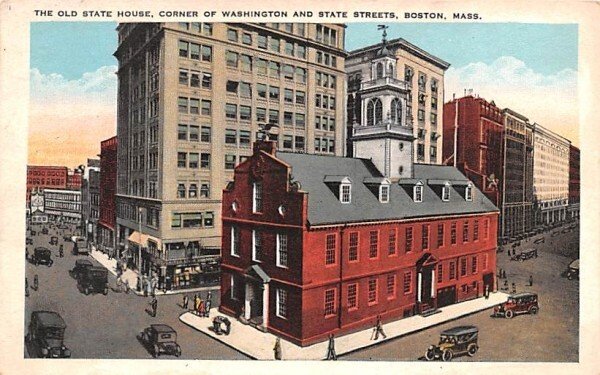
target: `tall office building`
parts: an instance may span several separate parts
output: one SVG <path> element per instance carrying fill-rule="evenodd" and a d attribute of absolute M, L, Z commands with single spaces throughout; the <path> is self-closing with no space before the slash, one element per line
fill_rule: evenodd
<path fill-rule="evenodd" d="M 115 54 L 119 62 L 118 115 L 117 238 L 122 251 L 144 274 L 157 273 L 160 288 L 173 289 L 216 282 L 221 240 L 221 194 L 227 183 L 233 179 L 233 168 L 252 154 L 252 142 L 262 137 L 267 127 L 281 150 L 343 156 L 345 59 L 344 44 L 345 26 L 340 24 L 158 23 L 134 23 L 118 25 L 119 46 Z"/>
<path fill-rule="evenodd" d="M 348 76 L 347 119 L 347 156 L 352 156 L 352 139 L 354 124 L 361 121 L 365 113 L 371 123 L 377 125 L 396 116 L 393 110 L 383 108 L 391 108 L 374 96 L 371 101 L 364 101 L 363 97 L 369 97 L 371 91 L 385 84 L 390 84 L 403 89 L 397 95 L 405 107 L 398 110 L 405 113 L 407 126 L 412 126 L 413 134 L 416 139 L 412 157 L 415 162 L 431 164 L 442 164 L 442 127 L 444 95 L 444 74 L 450 64 L 434 56 L 401 38 L 386 40 L 384 35 L 382 42 L 349 52 L 345 67 Z"/>

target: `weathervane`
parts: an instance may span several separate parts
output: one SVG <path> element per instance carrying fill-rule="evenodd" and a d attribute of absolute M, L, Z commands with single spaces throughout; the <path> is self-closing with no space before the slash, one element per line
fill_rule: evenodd
<path fill-rule="evenodd" d="M 386 42 L 387 32 L 387 28 L 388 30 L 389 26 L 382 24 L 381 24 L 377 26 L 378 31 L 379 30 L 383 30 L 382 39 L 382 43 L 385 44 Z"/>

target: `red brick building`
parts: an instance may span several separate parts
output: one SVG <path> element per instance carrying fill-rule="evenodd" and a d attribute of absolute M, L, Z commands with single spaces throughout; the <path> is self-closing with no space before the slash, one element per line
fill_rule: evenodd
<path fill-rule="evenodd" d="M 573 219 L 579 217 L 580 207 L 580 150 L 576 147 L 570 144 L 569 161 L 569 196 L 567 212 L 568 212 L 568 218 Z"/>
<path fill-rule="evenodd" d="M 378 314 L 385 321 L 426 313 L 444 306 L 482 296 L 486 290 L 495 291 L 496 252 L 498 208 L 454 167 L 417 164 L 410 166 L 411 176 L 405 177 L 392 170 L 390 174 L 381 172 L 371 158 L 364 159 L 277 152 L 273 142 L 255 143 L 253 156 L 236 167 L 234 179 L 223 192 L 222 282 L 220 311 L 302 346 L 325 340 L 329 333 L 341 334 L 373 326 Z M 385 137 L 406 141 L 406 147 L 395 147 L 395 152 L 410 155 L 412 142 L 401 134 L 404 125 L 388 124 L 379 133 L 376 126 L 369 127 L 369 141 Z M 383 165 L 395 157 L 393 151 L 387 158 Z"/>
<path fill-rule="evenodd" d="M 117 136 L 101 141 L 100 168 L 100 183 L 99 194 L 100 196 L 98 228 L 98 245 L 100 250 L 105 251 L 113 251 L 115 247 L 116 209 L 117 150 Z"/>
<path fill-rule="evenodd" d="M 70 171 L 67 175 L 67 180 L 66 189 L 71 190 L 81 190 L 83 177 L 82 173 L 78 171 Z"/>
<path fill-rule="evenodd" d="M 504 130 L 502 112 L 493 102 L 488 102 L 482 98 L 466 96 L 444 104 L 443 127 L 443 164 L 454 165 L 481 190 L 485 193 L 494 204 L 500 207 L 502 198 L 501 183 L 503 176 L 503 134 Z"/>
<path fill-rule="evenodd" d="M 27 166 L 27 181 L 26 202 L 29 207 L 31 192 L 34 188 L 39 189 L 49 188 L 56 189 L 67 189 L 68 167 L 52 166 Z"/>

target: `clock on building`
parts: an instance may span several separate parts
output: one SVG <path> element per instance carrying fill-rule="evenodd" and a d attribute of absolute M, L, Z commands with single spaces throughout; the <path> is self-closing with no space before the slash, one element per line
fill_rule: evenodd
<path fill-rule="evenodd" d="M 44 212 L 44 197 L 41 193 L 37 193 L 31 196 L 31 211 L 32 213 L 37 211 Z"/>

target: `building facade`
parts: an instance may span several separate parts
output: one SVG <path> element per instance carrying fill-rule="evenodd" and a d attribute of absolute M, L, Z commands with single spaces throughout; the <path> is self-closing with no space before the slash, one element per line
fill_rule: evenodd
<path fill-rule="evenodd" d="M 580 149 L 570 144 L 569 155 L 569 191 L 568 212 L 567 219 L 578 219 L 580 212 Z"/>
<path fill-rule="evenodd" d="M 536 123 L 533 126 L 534 148 L 533 190 L 535 205 L 535 217 L 537 225 L 552 225 L 560 223 L 566 219 L 569 196 L 569 175 L 570 141 Z"/>
<path fill-rule="evenodd" d="M 534 228 L 533 213 L 533 141 L 531 129 L 528 125 L 529 121 L 526 117 L 508 108 L 502 111 L 504 127 L 503 138 L 503 170 L 501 184 L 502 197 L 501 202 L 500 231 L 499 235 L 504 238 L 513 238 L 519 235 L 530 232 Z"/>
<path fill-rule="evenodd" d="M 455 165 L 470 180 L 497 206 L 501 208 L 503 168 L 503 123 L 502 112 L 493 101 L 489 102 L 481 98 L 470 95 L 456 99 L 444 104 L 443 131 L 443 156 L 445 164 Z"/>
<path fill-rule="evenodd" d="M 100 202 L 99 197 L 100 171 L 100 163 L 99 159 L 88 159 L 87 163 L 87 167 L 83 176 L 81 191 L 82 193 L 82 222 L 84 229 L 82 232 L 88 241 L 88 242 L 96 244 L 97 242 L 97 225 L 99 217 L 99 206 Z"/>
<path fill-rule="evenodd" d="M 27 165 L 27 181 L 26 190 L 27 194 L 26 199 L 27 207 L 30 203 L 30 198 L 32 190 L 42 190 L 46 188 L 63 189 L 67 189 L 67 182 L 68 168 L 59 166 L 31 166 Z"/>
<path fill-rule="evenodd" d="M 82 222 L 81 190 L 53 189 L 45 188 L 44 191 L 44 198 L 45 212 L 51 221 L 61 221 L 75 224 L 79 226 Z"/>
<path fill-rule="evenodd" d="M 343 135 L 344 97 L 344 26 L 335 24 L 138 23 L 118 25 L 119 45 L 115 55 L 119 61 L 118 117 L 117 244 L 144 273 L 157 272 L 161 286 L 169 289 L 214 282 L 221 247 L 221 191 L 232 178 L 234 166 L 252 155 L 251 143 L 262 135 L 261 128 L 277 124 L 280 130 L 277 141 L 282 149 L 290 151 L 342 155 L 344 151 Z M 139 248 L 143 248 L 142 265 L 137 264 Z"/>
<path fill-rule="evenodd" d="M 101 142 L 100 167 L 99 196 L 99 214 L 97 230 L 97 243 L 99 250 L 108 253 L 114 254 L 115 250 L 116 208 L 117 152 L 117 137 L 115 136 Z"/>
<path fill-rule="evenodd" d="M 349 52 L 345 67 L 348 78 L 347 111 L 347 156 L 353 156 L 353 148 L 351 142 L 354 124 L 369 113 L 372 122 L 378 123 L 394 115 L 392 109 L 384 110 L 375 97 L 372 102 L 364 102 L 362 95 L 369 95 L 370 90 L 384 81 L 396 83 L 404 87 L 402 101 L 407 123 L 412 126 L 417 145 L 413 150 L 413 158 L 415 162 L 441 165 L 443 137 L 441 121 L 444 115 L 444 73 L 450 64 L 434 56 L 401 38 L 386 41 L 384 36 L 384 40 L 380 43 Z M 390 59 L 386 59 L 381 54 L 382 49 Z"/>

